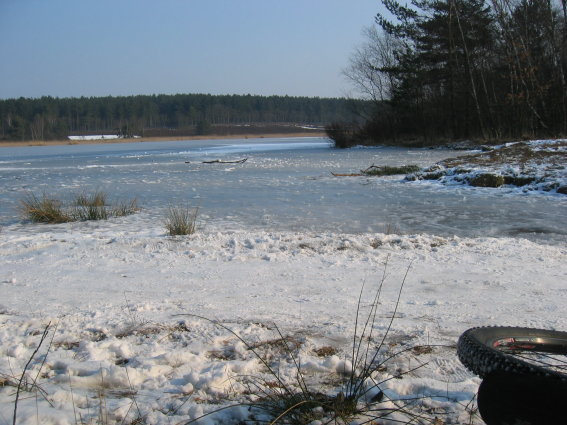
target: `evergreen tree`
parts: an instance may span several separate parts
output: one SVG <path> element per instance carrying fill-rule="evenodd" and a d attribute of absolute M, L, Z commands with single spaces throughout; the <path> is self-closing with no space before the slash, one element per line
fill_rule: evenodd
<path fill-rule="evenodd" d="M 119 134 L 125 136 L 153 134 L 182 136 L 215 131 L 215 126 L 242 124 L 292 123 L 324 125 L 338 119 L 354 119 L 353 104 L 359 109 L 368 102 L 360 100 L 336 99 L 278 96 L 216 96 L 205 94 L 180 94 L 147 96 L 72 98 L 59 99 L 48 97 L 36 99 L 12 99 L 0 100 L 0 139 L 13 140 L 64 138 L 73 134 Z"/>
<path fill-rule="evenodd" d="M 375 142 L 418 139 L 422 143 L 433 143 L 447 139 L 479 138 L 483 140 L 507 136 L 542 135 L 551 136 L 567 132 L 567 0 L 411 0 L 409 5 L 396 0 L 382 0 L 392 19 L 378 13 L 375 20 L 379 30 L 368 31 L 372 36 L 367 45 L 358 50 L 346 74 L 364 94 L 373 94 L 378 87 L 375 82 L 387 82 L 389 97 L 382 100 L 382 108 L 369 120 L 356 138 L 372 138 Z M 383 61 L 388 56 L 392 61 Z"/>
<path fill-rule="evenodd" d="M 414 0 L 413 4 L 417 9 L 412 11 L 393 0 L 388 0 L 383 3 L 401 24 L 395 24 L 388 21 L 381 15 L 377 15 L 377 21 L 385 31 L 400 38 L 403 42 L 402 47 L 396 53 L 398 60 L 397 66 L 387 71 L 395 75 L 398 82 L 392 99 L 398 110 L 411 117 L 410 122 L 417 123 L 424 138 L 428 138 L 432 135 L 444 134 L 449 137 L 468 137 L 472 131 L 472 126 L 483 134 L 484 128 L 478 82 L 488 55 L 493 37 L 490 10 L 482 0 Z M 412 132 L 420 131 L 413 124 Z M 473 116 L 477 117 L 472 123 Z"/>

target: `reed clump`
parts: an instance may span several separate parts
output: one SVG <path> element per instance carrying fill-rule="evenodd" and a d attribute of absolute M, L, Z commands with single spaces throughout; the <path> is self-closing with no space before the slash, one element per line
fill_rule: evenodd
<path fill-rule="evenodd" d="M 170 206 L 167 212 L 164 224 L 169 236 L 180 236 L 195 234 L 198 212 L 198 208 L 183 207 L 177 206 Z"/>
<path fill-rule="evenodd" d="M 20 209 L 23 216 L 32 222 L 37 223 L 50 223 L 55 224 L 68 222 L 73 220 L 72 216 L 63 207 L 62 202 L 45 194 L 38 196 L 30 192 L 25 198 L 20 201 Z"/>
<path fill-rule="evenodd" d="M 120 201 L 113 205 L 107 201 L 108 197 L 106 193 L 98 190 L 91 194 L 83 193 L 75 195 L 71 202 L 67 204 L 58 198 L 44 194 L 40 196 L 30 192 L 25 198 L 20 201 L 20 211 L 22 216 L 26 219 L 34 223 L 39 223 L 54 224 L 78 221 L 105 220 L 114 217 L 120 217 L 133 214 L 139 210 L 136 199 L 125 201 Z"/>

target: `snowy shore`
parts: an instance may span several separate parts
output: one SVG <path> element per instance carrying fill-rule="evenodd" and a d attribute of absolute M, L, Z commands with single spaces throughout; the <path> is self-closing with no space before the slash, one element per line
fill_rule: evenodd
<path fill-rule="evenodd" d="M 275 325 L 294 342 L 295 353 L 313 386 L 329 393 L 341 391 L 340 375 L 349 362 L 359 293 L 363 284 L 362 315 L 385 274 L 375 333 L 378 342 L 394 314 L 396 301 L 406 272 L 410 267 L 385 347 L 392 353 L 415 345 L 433 345 L 431 352 L 409 351 L 388 361 L 381 378 L 389 379 L 422 363 L 426 366 L 380 385 L 388 397 L 427 396 L 423 404 L 448 424 L 469 422 L 466 406 L 473 398 L 480 381 L 459 363 L 454 346 L 461 332 L 476 325 L 508 325 L 567 330 L 567 248 L 510 238 L 445 238 L 428 235 L 408 235 L 312 233 L 228 232 L 210 227 L 190 237 L 167 238 L 161 222 L 152 227 L 142 226 L 141 214 L 104 222 L 51 225 L 16 224 L 4 227 L 0 235 L 0 294 L 0 424 L 11 424 L 16 390 L 14 384 L 39 343 L 43 330 L 51 322 L 50 333 L 26 372 L 38 386 L 28 384 L 18 403 L 18 424 L 58 424 L 95 423 L 105 414 L 106 423 L 129 423 L 138 417 L 151 424 L 177 424 L 247 398 L 245 390 L 239 383 L 242 376 L 266 374 L 255 356 L 231 333 L 192 314 L 220 321 L 249 343 L 278 359 Z M 228 409 L 198 423 L 237 423 L 247 413 L 242 409 Z M 292 380 L 297 372 L 290 362 L 278 365 L 282 378 Z M 476 416 L 471 423 L 483 423 Z"/>
<path fill-rule="evenodd" d="M 433 166 L 407 177 L 408 180 L 435 180 L 448 185 L 459 185 L 466 184 L 477 187 L 488 187 L 497 188 L 501 187 L 516 188 L 520 191 L 526 193 L 533 191 L 539 191 L 548 193 L 567 194 L 567 140 L 538 140 L 526 142 L 516 142 L 488 148 L 486 152 L 470 154 L 444 160 Z"/>

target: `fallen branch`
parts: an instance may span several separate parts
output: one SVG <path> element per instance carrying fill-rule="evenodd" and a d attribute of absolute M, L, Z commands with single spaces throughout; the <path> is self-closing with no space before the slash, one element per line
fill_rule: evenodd
<path fill-rule="evenodd" d="M 370 176 L 379 176 L 377 177 L 405 174 L 410 174 L 418 172 L 420 169 L 420 167 L 416 165 L 389 166 L 387 165 L 381 166 L 377 166 L 373 164 L 371 166 L 365 169 L 360 171 L 363 175 Z"/>
<path fill-rule="evenodd" d="M 335 173 L 331 172 L 332 175 L 337 177 L 342 176 L 352 177 L 363 176 L 376 176 L 378 177 L 387 176 L 416 173 L 420 170 L 420 167 L 416 165 L 390 166 L 385 165 L 383 166 L 377 166 L 373 164 L 372 165 L 358 173 Z"/>
<path fill-rule="evenodd" d="M 214 160 L 206 161 L 202 161 L 202 163 L 207 164 L 217 163 L 226 164 L 241 164 L 247 161 L 248 158 L 243 158 L 243 159 L 231 161 L 226 161 L 218 159 Z"/>
<path fill-rule="evenodd" d="M 344 177 L 342 176 L 351 177 L 356 177 L 364 175 L 360 173 L 337 173 L 331 172 L 332 175 L 338 177 Z"/>

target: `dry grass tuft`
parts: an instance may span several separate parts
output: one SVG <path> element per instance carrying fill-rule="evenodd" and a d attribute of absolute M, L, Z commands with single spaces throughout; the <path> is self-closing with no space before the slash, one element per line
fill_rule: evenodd
<path fill-rule="evenodd" d="M 198 208 L 178 207 L 170 206 L 165 219 L 165 226 L 169 236 L 175 236 L 192 235 L 196 230 L 196 224 L 198 212 Z"/>
<path fill-rule="evenodd" d="M 75 203 L 76 206 L 89 207 L 103 207 L 107 205 L 107 194 L 104 192 L 96 190 L 93 194 L 89 195 L 85 193 L 82 193 L 76 196 Z"/>
<path fill-rule="evenodd" d="M 20 201 L 20 212 L 29 220 L 36 223 L 65 223 L 73 220 L 73 217 L 64 210 L 61 201 L 49 197 L 45 194 L 39 197 L 32 193 L 30 193 L 24 199 Z"/>
<path fill-rule="evenodd" d="M 20 201 L 20 212 L 24 218 L 34 223 L 46 223 L 53 224 L 77 221 L 103 220 L 113 217 L 119 217 L 132 214 L 139 210 L 135 199 L 130 201 L 123 201 L 114 206 L 109 206 L 107 202 L 107 196 L 105 192 L 97 191 L 92 194 L 88 194 L 82 193 L 76 196 L 72 202 L 67 207 L 62 201 L 50 196 L 44 194 L 40 197 L 30 192 L 24 199 Z"/>
<path fill-rule="evenodd" d="M 140 209 L 137 204 L 137 200 L 135 198 L 128 201 L 121 201 L 116 205 L 112 207 L 111 212 L 112 216 L 117 217 L 121 217 L 131 215 L 139 211 Z"/>
<path fill-rule="evenodd" d="M 394 312 L 389 317 L 389 323 L 383 335 L 375 335 L 377 312 L 386 272 L 375 292 L 369 306 L 363 303 L 363 291 L 361 290 L 356 315 L 351 357 L 345 363 L 344 371 L 338 372 L 341 376 L 340 388 L 329 391 L 318 383 L 313 383 L 303 369 L 298 352 L 301 347 L 301 340 L 284 335 L 274 326 L 278 338 L 253 344 L 247 342 L 242 337 L 220 322 L 191 314 L 231 333 L 256 357 L 263 367 L 263 375 L 247 375 L 239 378 L 239 382 L 247 388 L 247 393 L 253 396 L 249 403 L 238 403 L 203 415 L 187 423 L 198 423 L 200 419 L 232 407 L 246 406 L 251 413 L 250 420 L 254 423 L 287 424 L 294 425 L 319 424 L 382 423 L 386 421 L 411 424 L 438 424 L 442 423 L 421 409 L 419 403 L 424 397 L 402 397 L 398 399 L 389 398 L 379 387 L 387 381 L 413 372 L 424 365 L 420 363 L 407 371 L 400 370 L 395 377 L 383 376 L 385 363 L 411 349 L 405 349 L 398 353 L 386 354 L 385 342 L 397 311 L 402 288 L 409 272 L 409 267 L 400 288 Z M 280 368 L 283 362 L 295 368 L 295 377 L 290 382 L 281 375 Z M 323 357 L 336 354 L 334 347 L 322 347 L 312 351 L 317 355 Z M 274 350 L 280 353 L 277 358 L 270 356 Z M 420 347 L 419 352 L 425 354 L 429 350 Z"/>

